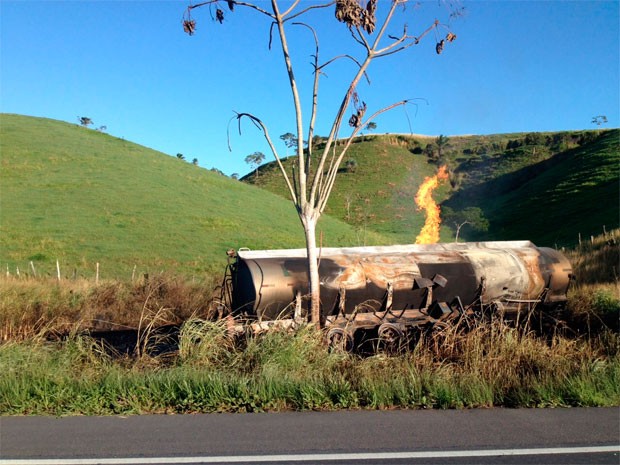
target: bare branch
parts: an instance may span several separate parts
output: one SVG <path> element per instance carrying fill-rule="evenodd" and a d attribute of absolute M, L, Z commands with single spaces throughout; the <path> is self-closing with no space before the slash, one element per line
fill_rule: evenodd
<path fill-rule="evenodd" d="M 294 22 L 293 25 L 303 26 L 309 29 L 313 35 L 315 46 L 315 50 L 313 66 L 315 71 L 314 74 L 312 97 L 311 116 L 308 131 L 308 144 L 306 161 L 305 161 L 307 169 L 307 175 L 310 176 L 312 153 L 312 137 L 313 139 L 318 103 L 318 93 L 320 73 L 318 65 L 319 47 L 318 37 L 314 28 L 304 23 Z M 304 142 L 298 140 L 298 145 Z"/>
<path fill-rule="evenodd" d="M 356 41 L 362 45 L 367 51 L 370 51 L 372 47 L 371 46 L 366 39 L 366 37 L 361 29 L 358 25 L 355 29 L 357 33 L 357 37 Z"/>
<path fill-rule="evenodd" d="M 275 20 L 280 38 L 282 52 L 286 67 L 295 110 L 296 120 L 296 131 L 299 141 L 303 142 L 303 132 L 302 109 L 298 90 L 288 46 L 287 37 L 284 28 L 284 21 L 279 11 L 277 1 L 272 0 L 272 7 L 275 14 Z M 298 143 L 297 152 L 298 165 L 299 195 L 298 202 L 302 209 L 306 209 L 307 199 L 307 191 L 306 187 L 307 179 L 307 175 L 303 150 L 303 143 Z"/>
<path fill-rule="evenodd" d="M 329 134 L 323 155 L 320 159 L 318 167 L 313 180 L 309 198 L 311 202 L 316 201 L 317 190 L 322 181 L 320 177 L 324 176 L 322 172 L 327 154 L 338 132 L 351 98 L 361 78 L 373 59 L 376 51 L 396 8 L 401 2 L 397 0 L 391 3 L 390 9 L 381 26 L 373 44 L 371 49 L 367 51 L 366 57 L 364 61 L 360 66 L 357 73 L 352 80 L 342 102 Z"/>
<path fill-rule="evenodd" d="M 367 44 L 364 38 L 360 39 L 359 34 L 356 34 L 352 28 L 349 28 L 349 31 L 353 40 L 362 46 L 369 50 L 369 47 L 367 47 Z"/>
<path fill-rule="evenodd" d="M 415 100 L 423 100 L 428 106 L 429 104 L 427 99 L 418 97 L 419 98 L 409 99 L 409 101 L 414 105 L 416 109 L 414 116 L 417 116 L 418 108 L 418 104 L 412 101 Z M 404 110 L 410 133 L 413 133 L 412 127 L 408 112 L 406 110 L 406 106 Z"/>
<path fill-rule="evenodd" d="M 438 20 L 435 20 L 433 24 L 426 29 L 422 34 L 416 37 L 406 35 L 406 28 L 403 35 L 390 45 L 376 52 L 376 57 L 382 57 L 390 55 L 401 51 L 412 46 L 413 45 L 417 45 L 420 41 L 422 39 L 432 31 L 436 29 L 440 24 Z M 411 40 L 411 42 L 400 47 L 395 49 L 399 45 L 407 40 Z"/>
<path fill-rule="evenodd" d="M 332 58 L 328 61 L 324 63 L 316 68 L 319 71 L 321 71 L 326 67 L 332 63 L 339 59 L 346 58 L 350 59 L 354 62 L 360 67 L 362 66 L 360 62 L 354 57 L 350 55 L 346 54 L 344 55 L 340 55 Z M 370 84 L 370 79 L 367 73 L 365 71 L 364 73 L 364 77 L 365 77 L 368 84 Z"/>
<path fill-rule="evenodd" d="M 289 190 L 292 199 L 295 204 L 298 204 L 298 196 L 296 195 L 296 191 L 291 184 L 289 177 L 283 165 L 276 149 L 269 135 L 267 128 L 259 118 L 249 113 L 241 113 L 235 112 L 236 116 L 232 118 L 237 120 L 239 127 L 239 131 L 241 134 L 241 121 L 244 117 L 249 119 L 255 126 L 261 130 L 275 158 L 282 175 Z M 230 150 L 230 143 L 229 148 Z"/>
<path fill-rule="evenodd" d="M 289 14 L 296 8 L 300 1 L 301 0 L 295 0 L 289 8 L 289 9 L 282 13 L 282 18 L 284 18 Z"/>
<path fill-rule="evenodd" d="M 275 18 L 273 14 L 254 4 L 235 0 L 231 0 L 233 4 L 236 5 L 250 8 L 255 10 L 262 14 L 266 15 L 272 18 Z M 216 4 L 220 0 L 211 0 L 203 2 L 197 4 L 188 6 L 187 11 L 207 5 Z"/>
<path fill-rule="evenodd" d="M 299 12 L 285 19 L 284 21 L 289 21 L 307 13 L 309 11 L 315 9 L 330 7 L 337 2 L 333 1 L 328 3 L 317 5 L 310 6 Z M 283 18 L 289 15 L 297 4 L 298 4 L 299 0 L 297 0 L 286 12 L 282 14 Z"/>
<path fill-rule="evenodd" d="M 272 47 L 273 35 L 273 29 L 276 24 L 276 22 L 275 21 L 271 23 L 269 31 L 269 37 L 268 48 L 270 51 Z"/>
<path fill-rule="evenodd" d="M 345 145 L 336 159 L 329 167 L 326 181 L 319 194 L 319 198 L 317 205 L 319 212 L 323 213 L 335 182 L 339 167 L 352 142 L 360 130 L 379 115 L 399 106 L 403 106 L 410 102 L 407 100 L 403 100 L 392 104 L 377 111 L 371 115 L 361 124 L 357 126 L 346 140 Z"/>

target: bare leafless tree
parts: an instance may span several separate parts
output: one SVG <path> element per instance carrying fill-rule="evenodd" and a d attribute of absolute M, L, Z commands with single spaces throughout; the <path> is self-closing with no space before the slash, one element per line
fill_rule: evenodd
<path fill-rule="evenodd" d="M 292 97 L 295 114 L 296 162 L 291 172 L 286 170 L 264 122 L 258 117 L 249 113 L 236 113 L 236 120 L 248 119 L 261 130 L 274 156 L 304 229 L 307 252 L 310 302 L 309 315 L 310 321 L 316 324 L 321 323 L 320 305 L 319 254 L 317 247 L 316 225 L 325 208 L 335 183 L 339 168 L 353 140 L 360 131 L 381 114 L 391 109 L 408 104 L 411 100 L 402 100 L 379 109 L 368 115 L 366 103 L 360 99 L 357 89 L 359 82 L 367 76 L 368 67 L 374 60 L 392 56 L 417 44 L 434 30 L 436 41 L 435 47 L 439 55 L 447 44 L 457 37 L 437 20 L 427 27 L 422 27 L 419 34 L 411 36 L 405 24 L 398 36 L 387 34 L 388 27 L 395 17 L 406 12 L 404 7 L 409 0 L 393 0 L 378 14 L 378 0 L 342 0 L 320 3 L 313 3 L 299 0 L 288 2 L 286 10 L 281 12 L 278 0 L 254 3 L 232 0 L 210 0 L 187 7 L 183 23 L 184 30 L 191 35 L 195 33 L 197 23 L 191 16 L 192 10 L 206 6 L 219 23 L 224 22 L 225 4 L 232 13 L 236 7 L 245 7 L 271 19 L 270 40 L 274 30 L 280 40 L 281 51 Z M 314 154 L 313 147 L 314 133 L 317 115 L 319 80 L 327 67 L 338 60 L 349 60 L 357 69 L 344 93 L 337 113 L 331 124 L 331 128 L 320 153 Z M 321 62 L 319 56 L 319 41 L 316 29 L 309 24 L 301 21 L 309 12 L 326 11 L 335 12 L 335 18 L 349 29 L 352 40 L 360 49 L 359 57 L 345 53 Z M 291 26 L 307 28 L 314 42 L 313 58 L 314 76 L 311 105 L 308 113 L 304 113 L 290 52 L 287 34 Z M 305 150 L 303 117 L 309 114 L 309 121 L 305 140 L 311 141 Z M 347 114 L 350 133 L 344 138 L 340 135 Z M 445 27 L 447 36 L 441 32 Z"/>

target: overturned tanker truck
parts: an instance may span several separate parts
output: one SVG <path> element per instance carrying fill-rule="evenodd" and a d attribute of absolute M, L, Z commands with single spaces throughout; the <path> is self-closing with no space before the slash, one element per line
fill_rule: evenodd
<path fill-rule="evenodd" d="M 449 243 L 320 249 L 321 316 L 330 343 L 352 348 L 359 340 L 371 338 L 389 345 L 399 342 L 424 329 L 443 328 L 464 316 L 475 316 L 495 312 L 509 318 L 534 308 L 544 311 L 556 310 L 566 304 L 566 294 L 572 275 L 571 265 L 561 253 L 551 248 L 537 247 L 529 241 Z M 220 316 L 228 316 L 237 332 L 250 330 L 256 333 L 276 324 L 293 326 L 305 320 L 308 286 L 306 249 L 252 251 L 241 249 L 228 254 L 235 258 L 229 265 L 219 301 Z"/>

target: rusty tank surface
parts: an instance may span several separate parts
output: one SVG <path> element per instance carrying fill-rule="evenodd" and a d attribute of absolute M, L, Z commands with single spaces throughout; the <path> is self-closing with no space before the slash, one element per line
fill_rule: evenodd
<path fill-rule="evenodd" d="M 504 315 L 514 315 L 529 308 L 554 309 L 565 305 L 567 291 L 572 275 L 571 265 L 561 253 L 551 248 L 539 247 L 528 241 L 506 241 L 502 242 L 449 243 L 320 249 L 321 315 L 331 338 L 351 344 L 357 331 L 375 331 L 380 339 L 399 339 L 412 329 L 445 324 L 458 317 L 480 311 L 500 312 Z M 230 264 L 226 293 L 226 306 L 233 316 L 265 325 L 273 321 L 300 321 L 304 319 L 308 287 L 306 249 L 271 250 L 253 251 L 241 249 L 237 251 L 235 261 Z"/>

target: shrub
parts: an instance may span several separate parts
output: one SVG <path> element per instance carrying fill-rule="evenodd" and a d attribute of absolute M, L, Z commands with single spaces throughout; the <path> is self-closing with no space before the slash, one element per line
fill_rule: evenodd
<path fill-rule="evenodd" d="M 614 296 L 611 291 L 605 289 L 601 289 L 594 292 L 592 303 L 593 311 L 598 314 L 603 315 L 616 312 L 616 313 L 620 312 L 620 299 Z"/>
<path fill-rule="evenodd" d="M 348 159 L 345 163 L 345 168 L 346 172 L 351 173 L 353 173 L 357 171 L 358 165 L 357 161 L 354 159 Z"/>

